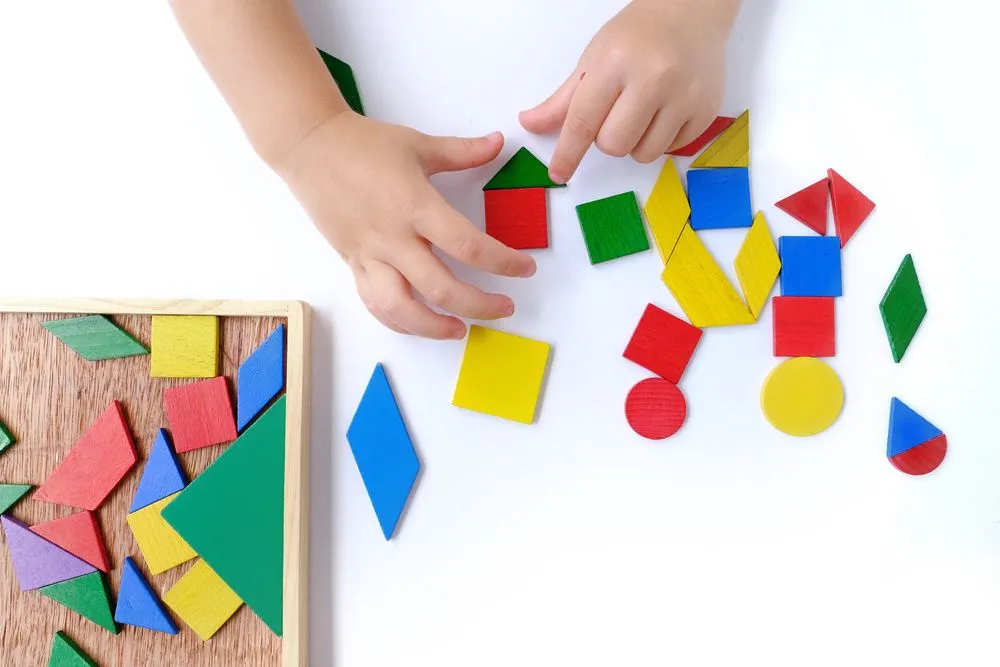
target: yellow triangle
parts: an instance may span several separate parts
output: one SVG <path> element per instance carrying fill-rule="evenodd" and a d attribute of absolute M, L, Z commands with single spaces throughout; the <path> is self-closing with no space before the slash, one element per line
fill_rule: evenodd
<path fill-rule="evenodd" d="M 644 211 L 663 263 L 667 263 L 691 213 L 689 202 L 673 160 L 668 157 L 645 204 Z"/>
<path fill-rule="evenodd" d="M 747 110 L 712 143 L 701 154 L 691 165 L 691 168 L 708 168 L 749 167 L 749 110 Z"/>
<path fill-rule="evenodd" d="M 748 233 L 735 259 L 734 264 L 744 297 L 755 320 L 759 317 L 774 285 L 780 271 L 781 263 L 765 217 L 762 212 L 758 212 Z"/>

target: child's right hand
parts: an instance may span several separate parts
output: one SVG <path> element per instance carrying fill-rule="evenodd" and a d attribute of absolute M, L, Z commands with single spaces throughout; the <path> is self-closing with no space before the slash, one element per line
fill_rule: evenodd
<path fill-rule="evenodd" d="M 509 296 L 487 293 L 458 279 L 432 251 L 432 246 L 470 266 L 499 275 L 525 277 L 535 274 L 535 262 L 529 255 L 506 246 L 475 228 L 469 220 L 452 208 L 428 180 L 431 174 L 475 168 L 494 160 L 504 144 L 500 133 L 473 139 L 428 136 L 408 128 L 378 122 L 344 110 L 317 127 L 290 151 L 277 169 L 324 236 L 352 268 L 359 294 L 369 311 L 386 326 L 398 332 L 440 339 L 463 339 L 467 328 L 459 317 L 490 320 L 512 315 L 515 306 Z M 449 312 L 452 316 L 434 312 L 427 304 Z"/>

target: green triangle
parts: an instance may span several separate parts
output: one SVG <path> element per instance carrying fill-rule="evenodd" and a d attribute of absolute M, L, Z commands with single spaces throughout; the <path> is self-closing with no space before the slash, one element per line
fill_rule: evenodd
<path fill-rule="evenodd" d="M 118 634 L 119 629 L 113 618 L 108 592 L 105 582 L 100 572 L 94 572 L 89 574 L 46 586 L 39 589 L 42 594 L 56 601 L 100 626 L 113 634 Z"/>
<path fill-rule="evenodd" d="M 280 637 L 282 630 L 284 467 L 286 408 L 284 395 L 262 415 L 204 472 L 199 476 L 163 510 L 162 516 L 240 598 Z"/>
<path fill-rule="evenodd" d="M 0 453 L 16 443 L 16 439 L 7 427 L 0 421 Z"/>
<path fill-rule="evenodd" d="M 5 513 L 18 502 L 33 488 L 32 485 L 12 484 L 0 484 L 0 514 Z"/>
<path fill-rule="evenodd" d="M 324 63 L 351 109 L 364 117 L 365 113 L 358 88 L 351 66 L 347 63 L 317 48 Z"/>
<path fill-rule="evenodd" d="M 491 180 L 487 182 L 483 189 L 488 190 L 500 189 L 565 187 L 565 184 L 556 184 L 549 177 L 547 167 L 526 148 L 522 147 L 504 164 Z"/>
<path fill-rule="evenodd" d="M 48 664 L 48 667 L 98 667 L 97 663 L 84 653 L 82 649 L 66 635 L 62 630 L 55 634 Z"/>

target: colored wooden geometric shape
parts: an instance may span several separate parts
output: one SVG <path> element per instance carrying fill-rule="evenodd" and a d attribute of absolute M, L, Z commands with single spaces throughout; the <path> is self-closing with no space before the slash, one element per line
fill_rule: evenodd
<path fill-rule="evenodd" d="M 875 204 L 855 187 L 831 168 L 828 172 L 835 228 L 841 247 L 845 246 L 850 239 L 875 208 Z"/>
<path fill-rule="evenodd" d="M 719 169 L 697 169 L 688 171 L 688 192 L 691 210 L 691 227 L 696 231 L 711 229 L 738 228 L 751 227 L 752 219 L 749 168 L 721 168 Z"/>
<path fill-rule="evenodd" d="M 0 519 L 8 546 L 21 591 L 28 591 L 84 575 L 96 571 L 94 567 L 31 531 L 27 525 L 6 515 L 0 515 Z"/>
<path fill-rule="evenodd" d="M 829 179 L 825 178 L 783 199 L 775 204 L 776 207 L 790 215 L 817 233 L 825 236 L 828 224 L 827 219 L 827 204 L 829 197 Z"/>
<path fill-rule="evenodd" d="M 95 517 L 92 512 L 85 510 L 62 518 L 32 526 L 30 530 L 85 562 L 104 572 L 109 572 L 110 566 L 103 538 Z"/>
<path fill-rule="evenodd" d="M 126 518 L 141 552 L 152 574 L 157 575 L 192 559 L 198 555 L 191 547 L 163 517 L 163 510 L 181 495 L 176 493 L 139 510 L 128 514 Z"/>
<path fill-rule="evenodd" d="M 780 281 L 782 296 L 838 297 L 843 295 L 842 282 L 841 248 L 837 237 L 828 237 L 782 236 L 779 240 L 779 251 L 781 266 Z"/>
<path fill-rule="evenodd" d="M 527 424 L 533 423 L 550 351 L 550 344 L 483 327 L 472 325 L 470 330 L 453 398 L 453 405 L 463 408 Z"/>
<path fill-rule="evenodd" d="M 393 535 L 420 469 L 419 461 L 382 364 L 377 364 L 347 431 L 347 438 L 385 539 L 389 540 Z"/>
<path fill-rule="evenodd" d="M 687 196 L 673 160 L 668 157 L 643 208 L 658 251 L 664 264 L 668 262 L 678 239 L 690 216 L 691 210 Z"/>
<path fill-rule="evenodd" d="M 358 86 L 351 65 L 321 50 L 317 49 L 327 69 L 331 75 L 348 105 L 355 113 L 364 116 L 365 113 Z"/>
<path fill-rule="evenodd" d="M 282 396 L 246 429 L 231 446 L 206 470 L 191 483 L 164 512 L 164 517 L 241 599 L 280 637 L 282 630 L 285 434 L 286 430 L 286 397 Z"/>
<path fill-rule="evenodd" d="M 159 429 L 139 482 L 138 488 L 128 512 L 133 513 L 182 490 L 187 484 L 186 477 L 169 442 L 167 432 L 163 429 Z"/>
<path fill-rule="evenodd" d="M 774 368 L 765 380 L 761 392 L 761 408 L 767 420 L 778 430 L 789 435 L 803 437 L 817 434 L 829 428 L 840 415 L 844 400 L 843 386 L 835 371 L 827 364 L 821 360 L 809 357 L 799 357 L 783 361 Z"/>
<path fill-rule="evenodd" d="M 177 627 L 162 605 L 157 595 L 148 583 L 131 557 L 127 555 L 124 561 L 114 616 L 114 620 L 119 623 L 144 628 L 163 633 L 173 635 L 178 633 Z"/>
<path fill-rule="evenodd" d="M 690 225 L 686 225 L 662 274 L 662 278 L 694 327 L 706 327 L 753 324 L 754 317 Z"/>
<path fill-rule="evenodd" d="M 904 258 L 880 303 L 880 311 L 894 360 L 897 364 L 901 361 L 927 313 L 926 304 L 911 255 L 907 254 Z"/>
<path fill-rule="evenodd" d="M 43 327 L 86 360 L 95 361 L 149 354 L 149 350 L 132 336 L 123 330 L 106 317 L 100 314 L 47 321 L 42 323 Z"/>
<path fill-rule="evenodd" d="M 32 485 L 18 484 L 0 484 L 0 514 L 4 514 L 23 498 L 33 487 Z"/>
<path fill-rule="evenodd" d="M 16 438 L 6 426 L 3 422 L 0 422 L 0 453 L 17 443 L 16 442 Z"/>
<path fill-rule="evenodd" d="M 208 641 L 242 605 L 242 601 L 236 594 L 211 568 L 204 560 L 198 560 L 191 568 L 164 596 L 164 602 L 204 641 Z"/>
<path fill-rule="evenodd" d="M 773 354 L 777 357 L 832 357 L 836 355 L 835 312 L 835 305 L 833 297 L 793 297 L 775 296 L 772 302 L 773 324 Z"/>
<path fill-rule="evenodd" d="M 758 212 L 734 260 L 734 265 L 744 298 L 755 321 L 759 317 L 778 278 L 781 268 L 781 262 L 766 220 L 762 212 Z"/>
<path fill-rule="evenodd" d="M 134 465 L 137 459 L 133 442 L 120 403 L 115 400 L 99 417 L 33 496 L 35 500 L 57 503 L 92 511 L 96 510 Z"/>
<path fill-rule="evenodd" d="M 736 118 L 721 116 L 717 116 L 705 131 L 694 140 L 682 147 L 668 152 L 669 155 L 685 157 L 692 157 L 714 139 L 718 136 L 735 122 Z"/>
<path fill-rule="evenodd" d="M 887 457 L 892 458 L 924 443 L 943 435 L 942 431 L 896 397 L 891 400 L 890 408 L 889 431 L 887 447 Z"/>
<path fill-rule="evenodd" d="M 153 315 L 152 320 L 151 347 L 151 376 L 163 378 L 210 378 L 217 376 L 218 364 L 218 316 L 175 316 Z"/>
<path fill-rule="evenodd" d="M 702 330 L 659 308 L 652 304 L 648 304 L 624 352 L 624 357 L 674 384 L 678 384 L 702 336 Z"/>
<path fill-rule="evenodd" d="M 635 193 L 631 191 L 578 205 L 576 209 L 590 260 L 592 265 L 644 251 L 649 249 L 649 243 L 636 198 Z"/>
<path fill-rule="evenodd" d="M 241 431 L 285 388 L 285 348 L 286 330 L 284 324 L 280 324 L 275 330 L 239 367 L 237 377 L 237 430 Z"/>
<path fill-rule="evenodd" d="M 662 378 L 648 378 L 637 383 L 628 394 L 625 405 L 626 418 L 631 428 L 642 437 L 652 440 L 662 440 L 674 435 L 684 424 L 686 417 L 686 401 L 683 394 L 676 385 Z"/>
<path fill-rule="evenodd" d="M 565 184 L 557 184 L 550 179 L 548 172 L 548 167 L 537 158 L 525 147 L 521 147 L 498 171 L 486 184 L 482 190 L 508 189 L 565 187 Z"/>
<path fill-rule="evenodd" d="M 691 168 L 708 168 L 749 167 L 749 110 L 747 110 L 725 129 L 715 141 L 704 150 L 701 155 L 692 162 Z"/>
<path fill-rule="evenodd" d="M 112 633 L 118 635 L 119 629 L 113 618 L 109 592 L 105 581 L 101 572 L 93 571 L 92 573 L 43 587 L 39 592 Z"/>
<path fill-rule="evenodd" d="M 521 188 L 517 189 L 486 190 L 484 194 L 485 206 L 485 225 L 486 233 L 508 246 L 517 249 L 538 249 L 547 248 L 549 244 L 547 219 L 546 190 L 542 188 Z"/>
<path fill-rule="evenodd" d="M 238 435 L 225 376 L 210 379 L 174 387 L 164 391 L 165 412 L 170 425 L 176 452 L 182 453 L 235 440 Z"/>
<path fill-rule="evenodd" d="M 945 458 L 947 451 L 947 438 L 943 434 L 905 451 L 895 456 L 889 458 L 890 463 L 899 470 L 904 473 L 917 476 L 927 474 L 938 468 Z"/>
<path fill-rule="evenodd" d="M 97 663 L 92 659 L 63 631 L 58 631 L 54 636 L 48 663 L 48 667 L 98 667 Z"/>

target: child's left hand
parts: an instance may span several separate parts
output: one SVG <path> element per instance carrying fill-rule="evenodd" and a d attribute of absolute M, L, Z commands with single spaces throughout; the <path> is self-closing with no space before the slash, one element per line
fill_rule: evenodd
<path fill-rule="evenodd" d="M 629 154 L 639 162 L 650 163 L 670 149 L 686 145 L 706 129 L 718 112 L 724 91 L 725 49 L 741 0 L 634 0 L 601 28 L 584 52 L 575 71 L 551 97 L 535 108 L 521 113 L 521 124 L 532 133 L 547 133 L 562 129 L 550 167 L 550 178 L 559 183 L 570 179 L 593 142 L 605 154 L 622 157 Z"/>

